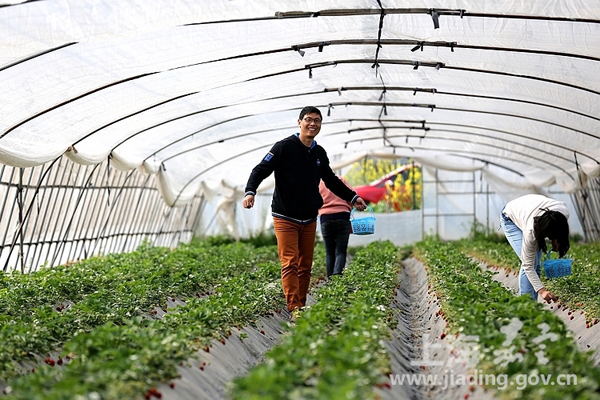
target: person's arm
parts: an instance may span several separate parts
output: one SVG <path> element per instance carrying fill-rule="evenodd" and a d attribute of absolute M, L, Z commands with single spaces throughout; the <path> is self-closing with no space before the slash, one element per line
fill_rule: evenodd
<path fill-rule="evenodd" d="M 260 183 L 270 175 L 275 169 L 279 158 L 280 148 L 279 143 L 276 143 L 259 164 L 254 167 L 251 173 L 245 188 L 245 196 L 243 200 L 243 207 L 248 209 L 253 207 L 256 193 Z"/>
<path fill-rule="evenodd" d="M 544 300 L 548 302 L 557 300 L 556 296 L 545 288 L 540 278 L 535 270 L 535 260 L 537 248 L 537 244 L 524 237 L 521 257 L 522 261 L 522 267 L 526 275 L 534 289 L 542 298 Z"/>

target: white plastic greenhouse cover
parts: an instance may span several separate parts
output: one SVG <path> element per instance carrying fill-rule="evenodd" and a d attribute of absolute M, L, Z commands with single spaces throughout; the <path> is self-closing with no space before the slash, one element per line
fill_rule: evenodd
<path fill-rule="evenodd" d="M 80 164 L 96 164 L 108 159 L 120 170 L 141 169 L 156 176 L 163 198 L 168 205 L 186 204 L 199 190 L 215 191 L 223 185 L 241 194 L 251 169 L 274 142 L 296 132 L 299 109 L 309 104 L 321 107 L 325 122 L 317 139 L 336 166 L 347 165 L 367 154 L 391 157 L 409 157 L 424 165 L 453 170 L 481 170 L 489 181 L 529 190 L 554 185 L 573 194 L 588 178 L 600 176 L 600 2 L 594 0 L 469 1 L 353 0 L 286 1 L 194 0 L 75 0 L 5 1 L 0 6 L 0 163 L 20 168 L 41 165 L 65 154 Z"/>

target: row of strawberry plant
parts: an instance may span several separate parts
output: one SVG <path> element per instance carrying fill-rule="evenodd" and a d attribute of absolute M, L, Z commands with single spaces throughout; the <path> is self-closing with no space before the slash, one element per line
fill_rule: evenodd
<path fill-rule="evenodd" d="M 449 332 L 478 338 L 481 350 L 478 368 L 482 371 L 495 376 L 505 376 L 512 383 L 504 388 L 499 394 L 505 398 L 600 399 L 600 368 L 594 367 L 589 354 L 580 351 L 561 319 L 526 296 L 515 296 L 500 283 L 492 279 L 492 273 L 484 270 L 463 251 L 458 243 L 444 243 L 430 238 L 415 245 L 415 254 L 427 266 L 430 289 L 438 297 L 442 314 L 448 324 Z M 576 385 L 554 385 L 555 381 L 547 385 L 520 385 L 515 380 L 522 376 L 530 377 L 534 375 L 547 377 L 576 376 Z"/>
<path fill-rule="evenodd" d="M 558 297 L 561 304 L 570 309 L 582 309 L 585 313 L 588 324 L 597 323 L 600 317 L 600 243 L 583 244 L 573 243 L 567 255 L 573 259 L 572 270 L 572 275 L 555 279 L 546 279 L 542 270 L 542 278 L 544 285 Z M 517 273 L 520 268 L 520 262 L 518 257 L 507 242 L 503 243 L 482 239 L 477 241 L 461 241 L 461 247 L 468 253 L 492 266 L 503 268 Z"/>
<path fill-rule="evenodd" d="M 44 365 L 29 374 L 17 377 L 11 381 L 8 390 L 10 399 L 61 399 L 92 395 L 104 399 L 142 398 L 145 393 L 147 398 L 157 393 L 154 387 L 158 384 L 177 377 L 177 365 L 189 359 L 195 351 L 203 348 L 208 351 L 211 340 L 218 338 L 224 341 L 234 327 L 240 327 L 249 323 L 257 317 L 281 309 L 284 305 L 280 282 L 280 268 L 278 262 L 262 263 L 255 270 L 243 272 L 235 277 L 224 281 L 214 288 L 215 293 L 205 298 L 190 298 L 186 305 L 178 307 L 175 312 L 169 312 L 161 319 L 156 320 L 136 317 L 120 325 L 106 323 L 88 332 L 77 332 L 74 337 L 65 343 L 61 356 L 62 366 Z"/>
<path fill-rule="evenodd" d="M 356 252 L 350 264 L 341 277 L 335 277 L 319 290 L 317 303 L 304 311 L 282 344 L 270 350 L 266 356 L 266 362 L 254 368 L 245 376 L 234 381 L 231 396 L 235 399 L 325 398 L 365 399 L 374 397 L 373 387 L 383 383 L 382 376 L 391 370 L 383 341 L 389 338 L 393 321 L 389 307 L 398 279 L 397 249 L 389 242 L 376 242 Z"/>
<path fill-rule="evenodd" d="M 93 258 L 74 265 L 42 270 L 28 275 L 14 274 L 2 274 L 0 294 L 0 321 L 4 322 L 0 327 L 0 379 L 7 379 L 19 373 L 18 363 L 27 360 L 35 361 L 35 355 L 47 355 L 57 350 L 77 332 L 88 332 L 101 324 L 109 322 L 122 326 L 130 318 L 142 315 L 151 315 L 155 306 L 166 310 L 167 296 L 182 298 L 204 294 L 220 282 L 250 270 L 259 262 L 277 259 L 276 247 L 256 249 L 249 245 L 232 244 L 218 247 L 182 245 L 174 251 L 163 248 L 153 248 L 145 246 L 132 253 Z"/>
<path fill-rule="evenodd" d="M 600 319 L 600 243 L 596 242 L 582 245 L 574 244 L 568 253 L 573 259 L 572 274 L 573 275 L 556 279 L 546 279 L 545 284 L 549 290 L 557 294 L 561 302 L 567 307 L 572 309 L 581 308 L 585 313 L 588 324 L 596 324 Z"/>
<path fill-rule="evenodd" d="M 461 246 L 462 249 L 474 257 L 483 260 L 493 267 L 500 268 L 513 273 L 518 273 L 520 269 L 520 260 L 510 245 L 506 240 L 502 241 L 498 241 L 494 235 L 489 238 L 485 236 L 478 236 L 475 240 L 471 239 L 464 239 L 457 241 Z"/>

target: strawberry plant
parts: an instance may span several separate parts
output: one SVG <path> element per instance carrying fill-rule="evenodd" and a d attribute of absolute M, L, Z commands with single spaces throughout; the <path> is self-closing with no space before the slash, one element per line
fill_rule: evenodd
<path fill-rule="evenodd" d="M 319 289 L 317 296 L 319 301 L 304 312 L 294 328 L 281 345 L 274 348 L 266 355 L 267 361 L 253 369 L 246 377 L 236 379 L 231 396 L 235 399 L 327 398 L 355 398 L 359 399 L 374 398 L 373 389 L 378 383 L 383 373 L 389 371 L 390 367 L 383 342 L 390 334 L 388 305 L 392 299 L 397 280 L 398 266 L 396 262 L 397 250 L 390 242 L 370 244 L 367 248 L 358 250 L 343 276 L 333 280 Z"/>
<path fill-rule="evenodd" d="M 538 386 L 532 385 L 522 388 L 512 384 L 498 394 L 503 398 L 579 398 L 593 399 L 600 398 L 598 391 L 600 387 L 600 368 L 594 366 L 588 353 L 580 352 L 561 319 L 526 296 L 515 296 L 500 283 L 491 279 L 492 273 L 481 269 L 478 264 L 465 254 L 459 243 L 445 243 L 429 239 L 415 245 L 415 253 L 427 266 L 430 288 L 438 296 L 442 313 L 445 317 L 450 332 L 476 336 L 483 351 L 482 358 L 478 366 L 481 370 L 498 375 L 505 374 L 514 381 L 519 374 L 576 375 L 578 384 L 569 386 Z M 504 365 L 494 362 L 494 351 L 501 351 L 506 336 L 500 329 L 515 319 L 522 322 L 522 327 L 511 341 L 516 349 L 521 349 L 520 358 Z M 539 345 L 540 323 L 546 324 L 550 332 L 556 335 L 553 341 L 544 341 L 544 348 Z M 547 359 L 545 363 L 538 362 L 541 349 Z"/>
<path fill-rule="evenodd" d="M 573 259 L 572 275 L 555 279 L 546 279 L 542 272 L 542 280 L 545 286 L 559 298 L 561 303 L 572 309 L 580 309 L 585 311 L 587 322 L 591 323 L 596 319 L 600 319 L 600 276 L 600 243 L 583 244 L 573 243 L 567 255 Z M 459 242 L 462 249 L 474 257 L 485 262 L 494 268 L 498 268 L 518 272 L 520 268 L 520 260 L 507 242 L 500 242 L 493 240 L 488 240 L 484 237 L 479 237 L 478 240 L 463 240 Z"/>

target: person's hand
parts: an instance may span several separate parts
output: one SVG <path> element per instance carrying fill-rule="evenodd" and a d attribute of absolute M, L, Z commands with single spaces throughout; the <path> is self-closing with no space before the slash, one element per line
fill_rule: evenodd
<path fill-rule="evenodd" d="M 243 207 L 247 209 L 249 209 L 253 207 L 254 205 L 255 196 L 251 194 L 247 194 L 243 200 Z"/>
<path fill-rule="evenodd" d="M 542 299 L 548 303 L 552 302 L 553 301 L 558 301 L 558 299 L 553 293 L 549 291 L 544 288 L 541 288 L 538 293 L 542 298 Z"/>
<path fill-rule="evenodd" d="M 364 200 L 360 197 L 358 197 L 355 202 L 354 205 L 355 208 L 360 211 L 364 211 L 365 210 L 367 206 Z"/>

